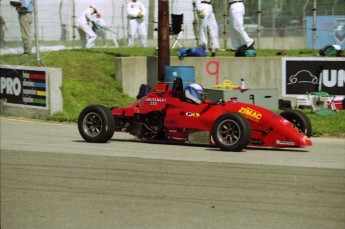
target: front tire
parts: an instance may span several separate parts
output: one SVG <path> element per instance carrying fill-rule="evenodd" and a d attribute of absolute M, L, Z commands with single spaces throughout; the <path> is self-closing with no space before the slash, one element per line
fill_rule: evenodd
<path fill-rule="evenodd" d="M 279 114 L 283 117 L 292 123 L 300 132 L 304 133 L 307 137 L 311 137 L 312 135 L 312 126 L 310 121 L 307 115 L 304 113 L 298 110 L 286 110 Z"/>
<path fill-rule="evenodd" d="M 114 133 L 115 129 L 115 123 L 114 118 L 109 108 L 107 108 L 101 105 L 92 105 L 83 109 L 79 116 L 78 121 L 78 129 L 80 134 L 84 140 L 88 142 L 99 143 L 104 143 L 111 139 Z"/>
<path fill-rule="evenodd" d="M 228 151 L 240 151 L 246 147 L 250 143 L 252 130 L 248 120 L 240 114 L 236 113 L 226 113 L 217 118 L 217 119 L 213 125 L 212 130 L 212 137 L 215 143 L 221 150 Z"/>

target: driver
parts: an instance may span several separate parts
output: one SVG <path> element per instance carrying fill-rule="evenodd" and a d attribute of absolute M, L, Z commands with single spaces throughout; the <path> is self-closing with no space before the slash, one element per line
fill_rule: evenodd
<path fill-rule="evenodd" d="M 186 100 L 189 102 L 193 103 L 200 104 L 204 102 L 204 90 L 202 86 L 200 84 L 196 83 L 192 83 L 186 87 L 184 91 Z"/>

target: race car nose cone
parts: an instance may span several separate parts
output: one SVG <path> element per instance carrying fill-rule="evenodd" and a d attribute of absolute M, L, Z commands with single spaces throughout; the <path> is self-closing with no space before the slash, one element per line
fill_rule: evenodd
<path fill-rule="evenodd" d="M 304 135 L 301 139 L 300 142 L 300 146 L 311 146 L 312 144 L 311 139 L 310 141 L 310 137 L 309 139 L 308 137 Z"/>

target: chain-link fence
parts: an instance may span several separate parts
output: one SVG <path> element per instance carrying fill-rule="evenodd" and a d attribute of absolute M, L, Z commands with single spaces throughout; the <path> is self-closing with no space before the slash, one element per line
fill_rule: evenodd
<path fill-rule="evenodd" d="M 255 38 L 257 48 L 283 49 L 306 48 L 318 48 L 327 44 L 338 44 L 345 48 L 345 0 L 263 0 L 244 0 L 246 8 L 245 23 L 247 31 L 251 37 Z M 98 40 L 95 47 L 118 47 L 127 45 L 128 21 L 126 10 L 126 5 L 129 0 L 36 0 L 37 9 L 37 21 L 32 26 L 32 36 L 38 38 L 40 49 L 80 48 L 79 35 L 75 27 L 75 22 L 79 15 L 90 5 L 95 5 L 106 23 L 107 27 L 105 41 Z M 1 54 L 12 53 L 21 53 L 21 38 L 17 12 L 9 3 L 9 1 L 0 0 Z M 193 28 L 194 16 L 193 0 L 169 0 L 169 7 L 170 13 L 177 14 L 184 14 L 184 31 L 180 42 L 185 46 L 197 46 L 196 35 Z M 218 0 L 212 2 L 219 27 L 219 38 L 222 48 L 229 49 L 228 18 L 228 0 Z M 148 30 L 149 46 L 156 47 L 157 43 L 158 0 L 141 0 L 148 10 L 148 14 L 145 18 Z M 37 27 L 37 37 L 35 31 Z"/>
<path fill-rule="evenodd" d="M 283 42 L 290 42 L 288 47 L 293 49 L 295 44 L 297 48 L 320 48 L 327 44 L 338 44 L 345 48 L 345 0 L 302 0 L 298 1 L 294 0 L 246 0 L 245 3 L 246 8 L 245 25 L 248 33 L 254 38 L 259 39 L 259 43 L 262 47 L 269 48 L 284 48 Z M 219 28 L 222 29 L 221 34 L 227 34 L 227 20 L 224 15 L 228 14 L 228 9 L 224 7 L 223 1 L 215 1 L 214 6 L 219 24 Z M 318 42 L 314 41 L 317 36 Z"/>

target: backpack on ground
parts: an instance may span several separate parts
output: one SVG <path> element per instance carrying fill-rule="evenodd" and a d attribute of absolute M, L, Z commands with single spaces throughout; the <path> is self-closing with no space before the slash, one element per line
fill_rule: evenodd
<path fill-rule="evenodd" d="M 342 52 L 341 47 L 338 45 L 327 45 L 325 46 L 319 50 L 319 54 L 322 56 L 333 57 L 337 56 L 341 56 Z"/>
<path fill-rule="evenodd" d="M 256 56 L 256 52 L 255 48 L 251 47 L 248 47 L 247 45 L 243 45 L 237 49 L 235 53 L 235 56 L 238 57 L 254 57 Z"/>
<path fill-rule="evenodd" d="M 183 59 L 185 57 L 203 57 L 207 56 L 207 53 L 205 48 L 203 47 L 187 48 L 181 47 L 179 50 L 178 55 L 180 59 Z"/>

